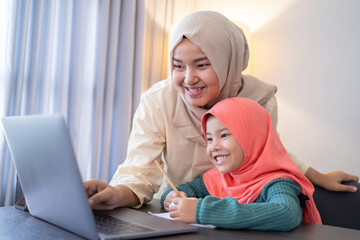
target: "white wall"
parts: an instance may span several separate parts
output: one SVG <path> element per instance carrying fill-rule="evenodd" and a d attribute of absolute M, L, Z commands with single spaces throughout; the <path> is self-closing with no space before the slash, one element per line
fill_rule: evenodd
<path fill-rule="evenodd" d="M 356 0 L 226 0 L 222 1 L 208 0 L 197 0 L 197 10 L 213 10 L 221 12 L 227 16 L 247 24 L 252 32 L 251 74 L 263 80 L 278 85 L 277 97 L 279 106 L 279 118 L 278 129 L 285 146 L 299 157 L 319 171 L 326 172 L 337 170 L 341 170 L 360 176 L 360 35 L 360 1 Z"/>

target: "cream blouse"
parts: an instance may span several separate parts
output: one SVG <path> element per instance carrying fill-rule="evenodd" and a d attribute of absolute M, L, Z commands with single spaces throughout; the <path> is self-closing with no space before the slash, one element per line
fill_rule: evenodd
<path fill-rule="evenodd" d="M 112 179 L 109 185 L 125 185 L 131 189 L 138 197 L 140 201 L 139 207 L 153 198 L 154 193 L 158 193 L 157 198 L 170 186 L 154 162 L 155 159 L 163 163 L 165 169 L 175 185 L 191 181 L 213 167 L 212 163 L 208 159 L 206 152 L 206 146 L 204 138 L 196 130 L 188 131 L 191 126 L 175 127 L 171 120 L 176 114 L 176 107 L 183 103 L 178 101 L 178 92 L 172 85 L 171 79 L 167 79 L 157 83 L 142 95 L 141 101 L 134 115 L 132 129 L 128 143 L 127 157 L 124 162 L 119 166 Z M 272 119 L 274 127 L 276 127 L 277 121 L 277 103 L 274 95 L 264 106 L 269 113 Z M 290 155 L 300 170 L 304 173 L 308 170 L 309 166 L 292 155 Z M 175 117 L 179 118 L 189 118 L 185 115 Z"/>

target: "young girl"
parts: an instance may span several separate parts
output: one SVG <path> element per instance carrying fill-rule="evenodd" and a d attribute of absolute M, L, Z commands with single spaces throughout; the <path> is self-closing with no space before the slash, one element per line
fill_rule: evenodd
<path fill-rule="evenodd" d="M 212 224 L 222 228 L 237 229 L 243 228 L 261 230 L 288 231 L 298 226 L 302 219 L 307 222 L 321 223 L 320 215 L 317 210 L 312 197 L 314 189 L 312 185 L 300 171 L 289 157 L 278 136 L 273 126 L 269 115 L 264 108 L 257 103 L 247 98 L 229 98 L 218 103 L 205 114 L 202 119 L 202 127 L 207 140 L 207 153 L 215 168 L 205 172 L 203 176 L 193 181 L 179 186 L 178 190 L 183 191 L 182 196 L 178 196 L 170 189 L 162 195 L 161 203 L 165 210 L 170 210 L 170 216 L 180 221 L 191 223 Z"/>

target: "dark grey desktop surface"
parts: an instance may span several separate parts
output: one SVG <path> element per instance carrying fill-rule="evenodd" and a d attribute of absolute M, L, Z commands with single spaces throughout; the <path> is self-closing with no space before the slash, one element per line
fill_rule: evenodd
<path fill-rule="evenodd" d="M 288 232 L 268 232 L 240 230 L 208 229 L 202 228 L 197 232 L 169 236 L 149 238 L 150 239 L 183 239 L 189 240 L 194 239 L 198 240 L 227 239 L 249 239 L 264 240 L 269 239 L 274 240 L 285 239 L 314 240 L 325 239 L 329 240 L 336 239 L 356 240 L 360 239 L 360 231 L 351 229 L 335 227 L 326 225 L 320 225 L 303 223 L 297 228 Z M 69 232 L 31 216 L 28 212 L 24 212 L 12 206 L 10 207 L 0 207 L 0 239 L 15 240 L 20 240 L 24 239 L 28 240 L 35 239 L 84 239 Z M 161 212 L 158 200 L 153 200 L 151 203 L 144 206 L 139 210 L 144 211 Z"/>

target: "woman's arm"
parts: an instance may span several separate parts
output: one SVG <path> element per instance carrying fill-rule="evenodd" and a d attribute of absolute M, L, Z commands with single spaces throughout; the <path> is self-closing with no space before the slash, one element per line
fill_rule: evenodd
<path fill-rule="evenodd" d="M 353 175 L 340 171 L 336 171 L 324 174 L 319 172 L 307 164 L 303 161 L 299 159 L 294 155 L 292 153 L 288 152 L 291 158 L 302 172 L 312 183 L 322 187 L 330 191 L 332 191 L 357 192 L 357 187 L 345 185 L 341 182 L 348 181 L 353 181 L 357 182 L 360 177 Z M 277 102 L 275 96 L 274 96 L 263 106 L 268 112 L 272 120 L 273 125 L 276 130 L 278 118 L 278 111 Z"/>
<path fill-rule="evenodd" d="M 286 231 L 290 230 L 296 227 L 300 224 L 302 217 L 302 209 L 299 202 L 298 196 L 300 193 L 300 189 L 298 185 L 292 181 L 287 179 L 277 179 L 267 184 L 263 189 L 259 197 L 254 203 L 246 204 L 239 204 L 237 199 L 229 197 L 221 199 L 209 196 L 198 200 L 196 211 L 196 219 L 198 223 L 205 224 L 212 224 L 222 228 L 235 229 L 244 229 L 263 230 Z"/>
<path fill-rule="evenodd" d="M 354 175 L 351 175 L 341 171 L 336 171 L 325 174 L 323 174 L 319 172 L 311 167 L 310 167 L 307 172 L 306 171 L 305 175 L 312 183 L 322 187 L 330 191 L 356 192 L 358 189 L 354 186 L 342 184 L 343 181 L 353 181 L 358 182 L 359 179 L 360 178 Z"/>
<path fill-rule="evenodd" d="M 109 184 L 96 180 L 91 180 L 84 183 L 86 189 L 89 197 L 89 202 L 94 209 L 111 209 L 124 206 L 131 206 L 140 207 L 143 203 L 151 200 L 155 191 L 157 192 L 162 181 L 163 175 L 158 169 L 154 162 L 155 159 L 161 161 L 161 157 L 165 144 L 165 126 L 161 109 L 161 104 L 154 103 L 153 98 L 147 91 L 143 96 L 134 116 L 133 121 L 132 130 L 128 142 L 127 157 L 124 163 L 119 166 L 112 179 Z"/>
<path fill-rule="evenodd" d="M 134 115 L 131 133 L 128 142 L 127 157 L 123 164 L 119 165 L 110 183 L 113 186 L 125 185 L 137 196 L 141 204 L 142 204 L 151 200 L 154 193 L 158 191 L 163 178 L 162 174 L 159 170 L 154 162 L 155 159 L 162 163 L 162 155 L 166 142 L 166 132 L 163 112 L 161 108 L 161 104 L 157 102 L 158 100 L 145 92 Z"/>

